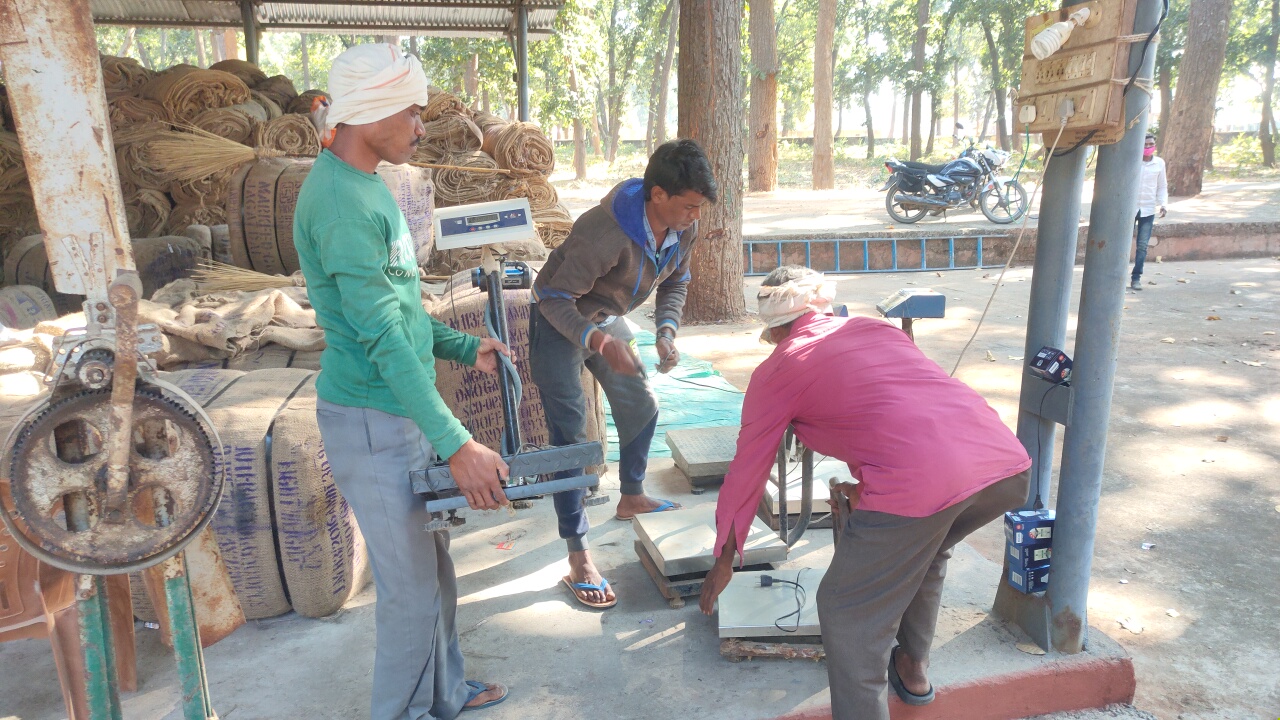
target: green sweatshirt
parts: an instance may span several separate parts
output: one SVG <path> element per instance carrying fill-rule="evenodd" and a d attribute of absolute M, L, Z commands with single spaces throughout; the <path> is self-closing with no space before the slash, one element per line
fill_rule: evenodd
<path fill-rule="evenodd" d="M 435 386 L 434 358 L 474 365 L 480 339 L 452 329 L 429 316 L 423 308 L 413 241 L 402 213 L 380 176 L 359 171 L 325 149 L 316 160 L 300 191 L 294 218 L 294 238 L 310 299 L 328 343 L 321 357 L 321 371 L 316 384 L 318 397 L 339 405 L 371 408 L 413 420 L 443 459 L 452 456 L 471 436 L 446 406 Z"/>

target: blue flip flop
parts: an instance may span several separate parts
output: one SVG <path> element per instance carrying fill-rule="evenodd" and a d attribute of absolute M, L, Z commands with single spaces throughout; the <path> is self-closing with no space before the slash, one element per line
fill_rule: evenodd
<path fill-rule="evenodd" d="M 580 583 L 573 582 L 570 576 L 564 576 L 561 581 L 572 591 L 574 596 L 581 604 L 594 609 L 607 609 L 617 605 L 617 599 L 616 594 L 612 601 L 607 601 L 599 603 L 594 603 L 587 600 L 578 592 L 579 590 L 590 591 L 597 591 L 607 595 L 610 584 L 608 580 L 603 578 L 598 585 L 584 582 Z"/>
<path fill-rule="evenodd" d="M 468 696 L 464 702 L 463 711 L 476 710 L 488 708 L 503 702 L 506 698 L 508 694 L 508 689 L 503 685 L 499 683 L 493 683 L 496 687 L 501 689 L 501 694 L 499 698 L 481 704 L 476 706 L 467 706 L 466 704 L 490 689 L 488 685 L 477 681 L 467 680 L 466 683 L 470 690 Z"/>
<path fill-rule="evenodd" d="M 661 504 L 652 510 L 645 513 L 637 513 L 640 514 L 649 514 L 663 512 L 680 508 L 675 502 L 668 500 L 660 500 Z M 615 514 L 615 519 L 626 522 L 634 520 L 636 516 L 625 517 Z"/>

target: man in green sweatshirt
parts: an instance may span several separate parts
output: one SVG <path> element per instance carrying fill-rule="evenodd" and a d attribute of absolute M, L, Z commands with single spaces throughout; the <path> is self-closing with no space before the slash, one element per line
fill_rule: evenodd
<path fill-rule="evenodd" d="M 463 710 L 493 705 L 506 697 L 506 687 L 466 680 L 455 620 L 458 593 L 447 533 L 424 531 L 429 515 L 410 489 L 409 472 L 430 465 L 437 455 L 447 460 L 459 487 L 473 509 L 494 509 L 507 503 L 500 481 L 508 472 L 501 457 L 476 441 L 449 411 L 435 387 L 434 359 L 447 359 L 496 373 L 497 353 L 510 354 L 502 343 L 458 332 L 426 315 L 422 304 L 413 242 L 402 212 L 375 170 L 379 162 L 406 163 L 425 132 L 420 117 L 429 87 L 418 60 L 386 43 L 353 46 L 334 60 L 329 76 L 332 103 L 319 113 L 325 129 L 332 129 L 330 146 L 317 159 L 300 192 L 294 219 L 294 236 L 311 303 L 327 340 L 317 384 L 317 419 L 334 480 L 353 511 L 368 547 L 377 591 L 376 640 L 371 709 L 372 720 L 453 719 Z"/>

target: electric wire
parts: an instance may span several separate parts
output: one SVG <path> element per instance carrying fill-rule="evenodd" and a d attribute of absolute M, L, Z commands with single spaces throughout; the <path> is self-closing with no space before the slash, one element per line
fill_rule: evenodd
<path fill-rule="evenodd" d="M 807 602 L 807 591 L 799 582 L 803 573 L 808 568 L 801 568 L 797 573 L 795 582 L 776 578 L 771 578 L 772 583 L 787 585 L 794 587 L 796 606 L 795 610 L 779 617 L 775 620 L 774 625 L 779 631 L 787 633 L 797 633 L 802 619 L 802 612 Z M 782 626 L 781 623 L 792 616 L 795 616 L 795 626 L 791 629 Z"/>
<path fill-rule="evenodd" d="M 1045 159 L 1045 166 L 1027 202 L 1027 206 L 1023 216 L 1023 221 L 1008 258 L 1000 273 L 976 326 L 971 336 L 962 349 L 949 375 L 954 376 L 960 365 L 967 351 L 975 339 L 983 324 L 998 291 L 1002 284 L 1003 279 L 1016 254 L 1029 223 L 1030 217 L 1030 210 L 1042 186 L 1055 149 L 1066 127 L 1067 119 L 1065 116 L 1061 121 L 1058 133 Z"/>

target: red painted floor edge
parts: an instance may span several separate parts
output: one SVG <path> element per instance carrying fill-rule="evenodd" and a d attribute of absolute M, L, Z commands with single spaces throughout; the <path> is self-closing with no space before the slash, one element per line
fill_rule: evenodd
<path fill-rule="evenodd" d="M 1043 714 L 1103 707 L 1107 705 L 1132 703 L 1136 688 L 1136 678 L 1130 657 L 1109 657 L 1096 659 L 1053 662 L 1034 670 L 997 676 L 939 689 L 935 701 L 925 706 L 914 707 L 903 704 L 890 692 L 890 713 L 893 720 L 1017 720 Z M 776 720 L 831 720 L 830 705 L 798 711 L 781 716 Z"/>

